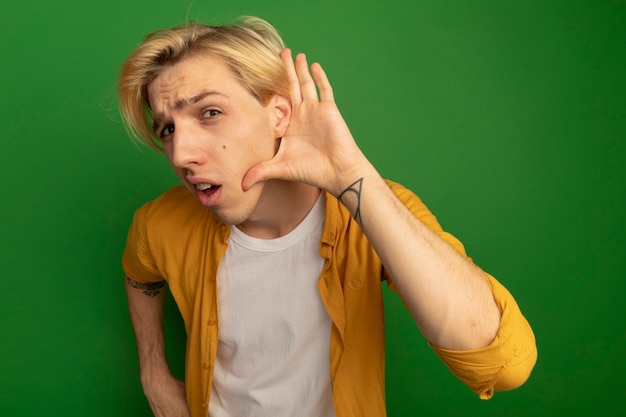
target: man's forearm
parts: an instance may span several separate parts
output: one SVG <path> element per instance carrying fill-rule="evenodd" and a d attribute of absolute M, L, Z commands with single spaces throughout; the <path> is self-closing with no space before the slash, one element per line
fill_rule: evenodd
<path fill-rule="evenodd" d="M 143 284 L 126 277 L 126 289 L 130 316 L 136 339 L 139 361 L 141 380 L 145 390 L 145 384 L 160 376 L 169 374 L 169 368 L 167 364 L 163 327 L 164 283 Z"/>
<path fill-rule="evenodd" d="M 461 350 L 487 346 L 495 336 L 499 326 L 500 314 L 482 271 L 458 253 L 446 242 L 417 219 L 396 197 L 373 167 L 367 167 L 359 178 L 354 178 L 338 197 L 353 214 L 389 272 L 424 336 L 434 344 L 444 348 Z"/>

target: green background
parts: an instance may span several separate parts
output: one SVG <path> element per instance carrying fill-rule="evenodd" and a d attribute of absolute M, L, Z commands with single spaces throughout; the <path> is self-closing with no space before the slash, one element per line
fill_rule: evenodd
<path fill-rule="evenodd" d="M 514 392 L 498 393 L 491 401 L 481 401 L 450 374 L 427 346 L 395 295 L 385 291 L 388 329 L 388 410 L 390 416 L 609 416 L 626 410 L 625 250 L 626 116 L 626 2 L 597 0 L 461 1 L 255 1 L 21 0 L 3 4 L 0 30 L 1 200 L 0 207 L 0 416 L 150 416 L 138 379 L 134 339 L 127 314 L 120 258 L 133 210 L 176 182 L 163 157 L 129 142 L 116 111 L 115 84 L 119 65 L 147 31 L 179 24 L 188 18 L 219 24 L 241 14 L 259 15 L 276 25 L 292 48 L 323 64 L 334 86 L 337 101 L 361 147 L 385 177 L 400 181 L 418 193 L 447 229 L 461 239 L 476 262 L 511 289 L 538 338 L 539 360 L 529 382 Z M 184 331 L 172 300 L 168 298 L 166 327 L 169 353 L 175 373 L 182 376 Z"/>

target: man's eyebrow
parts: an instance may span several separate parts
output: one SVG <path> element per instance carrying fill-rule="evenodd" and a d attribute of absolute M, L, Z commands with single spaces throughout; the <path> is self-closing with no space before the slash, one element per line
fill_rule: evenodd
<path fill-rule="evenodd" d="M 192 104 L 194 104 L 200 101 L 208 96 L 215 95 L 226 97 L 224 94 L 217 91 L 210 90 L 209 91 L 204 90 L 190 98 L 185 98 L 176 100 L 174 106 L 174 110 L 180 110 Z"/>
<path fill-rule="evenodd" d="M 209 96 L 215 95 L 220 96 L 227 98 L 227 96 L 220 92 L 212 90 L 208 91 L 204 90 L 189 98 L 184 98 L 176 100 L 174 104 L 174 110 L 181 110 L 188 106 L 196 103 L 200 101 Z M 162 123 L 162 121 L 165 117 L 159 113 L 155 113 L 153 116 L 153 120 L 152 127 L 155 134 Z"/>

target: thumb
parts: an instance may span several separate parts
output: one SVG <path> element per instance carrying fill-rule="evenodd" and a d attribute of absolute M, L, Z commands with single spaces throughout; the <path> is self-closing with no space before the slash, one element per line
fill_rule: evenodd
<path fill-rule="evenodd" d="M 242 187 L 244 191 L 248 191 L 251 187 L 257 183 L 273 179 L 287 179 L 289 174 L 282 169 L 280 164 L 278 164 L 274 158 L 272 160 L 261 162 L 254 165 L 247 171 L 242 180 Z"/>

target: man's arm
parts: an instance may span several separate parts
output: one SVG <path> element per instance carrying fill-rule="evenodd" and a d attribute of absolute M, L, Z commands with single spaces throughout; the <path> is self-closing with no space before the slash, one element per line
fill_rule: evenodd
<path fill-rule="evenodd" d="M 362 176 L 348 186 L 339 196 L 340 201 L 348 208 L 357 220 L 388 271 L 422 333 L 432 343 L 442 348 L 454 350 L 467 350 L 488 346 L 496 336 L 500 321 L 500 313 L 484 273 L 415 217 L 397 198 L 386 183 L 371 165 L 365 163 L 361 169 Z"/>
<path fill-rule="evenodd" d="M 361 227 L 392 277 L 420 329 L 429 341 L 442 348 L 464 350 L 487 346 L 494 339 L 499 327 L 500 313 L 483 272 L 463 257 L 415 217 L 393 194 L 384 180 L 359 149 L 335 103 L 332 88 L 321 66 L 315 62 L 310 69 L 304 55 L 298 54 L 294 62 L 288 49 L 280 55 L 287 71 L 290 86 L 291 120 L 275 157 L 251 168 L 242 182 L 245 190 L 258 181 L 276 178 L 307 183 L 328 191 L 339 199 L 350 211 Z"/>
<path fill-rule="evenodd" d="M 153 412 L 156 417 L 186 417 L 190 416 L 186 400 L 184 383 L 173 377 L 167 363 L 163 328 L 164 282 L 143 284 L 126 277 L 126 290 L 130 316 L 136 339 L 138 352 L 140 371 L 140 378 L 144 392 Z"/>

